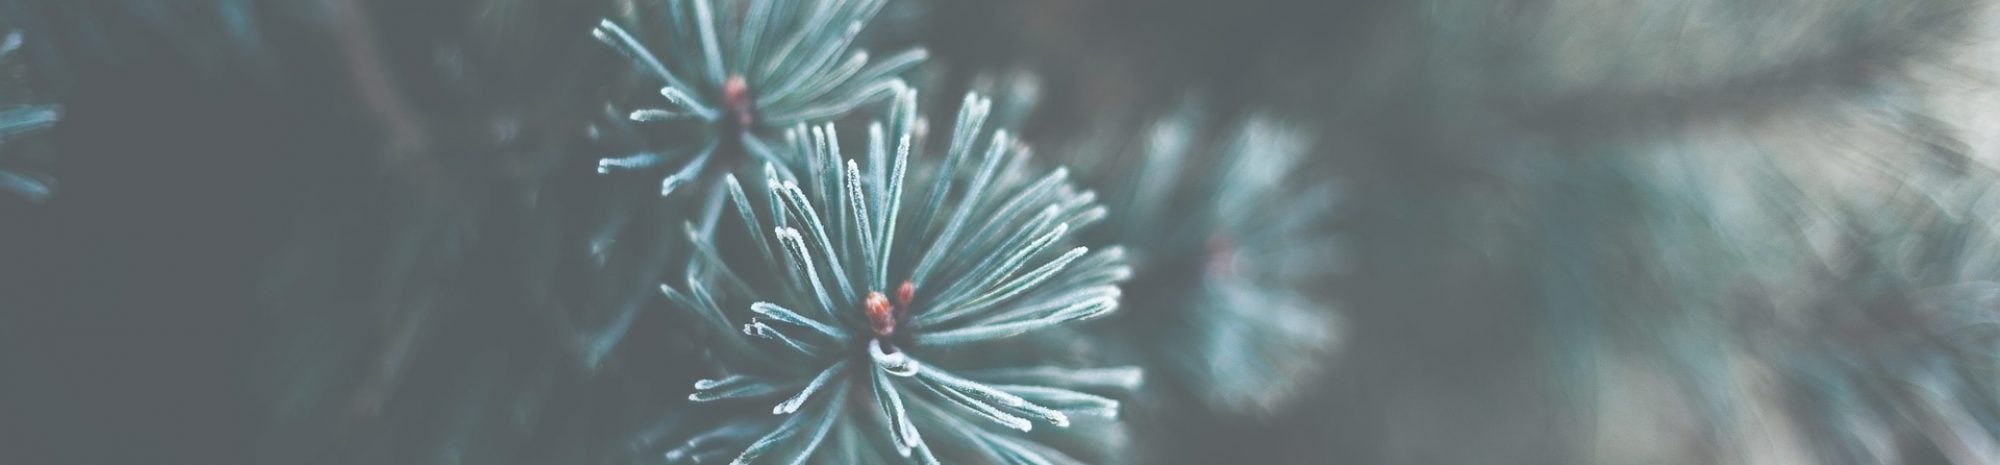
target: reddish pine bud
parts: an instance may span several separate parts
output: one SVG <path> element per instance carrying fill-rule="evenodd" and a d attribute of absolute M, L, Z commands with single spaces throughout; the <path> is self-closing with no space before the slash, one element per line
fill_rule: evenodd
<path fill-rule="evenodd" d="M 890 304 L 888 298 L 879 292 L 870 291 L 865 300 L 865 310 L 872 329 L 878 337 L 887 337 L 893 334 L 896 325 L 894 309 Z"/>
<path fill-rule="evenodd" d="M 754 121 L 751 105 L 750 92 L 746 79 L 740 75 L 731 75 L 725 82 L 723 88 L 723 99 L 726 111 L 735 118 L 735 123 L 741 128 L 749 128 Z"/>
<path fill-rule="evenodd" d="M 908 309 L 913 298 L 914 300 L 916 290 L 913 282 L 906 281 L 899 286 L 897 293 L 897 305 L 902 308 Z"/>

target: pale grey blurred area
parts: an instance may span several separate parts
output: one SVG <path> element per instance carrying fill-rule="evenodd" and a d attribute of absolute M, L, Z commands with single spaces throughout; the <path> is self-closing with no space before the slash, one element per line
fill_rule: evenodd
<path fill-rule="evenodd" d="M 1345 350 L 1303 407 L 1253 427 L 1190 428 L 1161 463 L 1976 464 L 2000 460 L 1994 307 L 1990 297 L 2000 262 L 1995 233 L 2000 45 L 1993 2 L 1828 0 L 1713 1 L 1523 0 L 1525 1 L 1050 1 L 957 5 L 965 11 L 1020 15 L 1025 31 L 987 31 L 1032 45 L 998 53 L 1051 68 L 1045 92 L 1065 116 L 1119 104 L 1153 109 L 1189 91 L 1311 122 L 1328 135 L 1316 151 L 1315 174 L 1347 185 L 1344 246 L 1353 253 L 1352 269 L 1323 290 L 1349 320 Z M 1033 125 L 1059 139 L 1069 123 Z M 1213 447 L 1206 434 L 1219 434 L 1238 446 Z"/>

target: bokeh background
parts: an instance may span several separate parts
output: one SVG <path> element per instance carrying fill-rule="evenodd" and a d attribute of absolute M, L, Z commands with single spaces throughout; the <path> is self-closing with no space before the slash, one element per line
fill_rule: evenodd
<path fill-rule="evenodd" d="M 1077 147 L 1103 127 L 1135 126 L 1198 99 L 1214 114 L 1270 113 L 1317 133 L 1308 176 L 1339 185 L 1337 270 L 1313 294 L 1343 321 L 1340 344 L 1291 407 L 1255 416 L 1135 416 L 1127 464 L 2000 464 L 1999 267 L 1993 188 L 2000 179 L 2000 50 L 1995 5 L 1980 0 L 895 0 L 867 32 L 870 45 L 928 44 L 934 59 L 921 78 L 935 103 L 972 87 L 1007 95 L 1009 76 L 1032 74 L 1038 103 L 1018 123 L 1037 147 Z M 613 282 L 653 280 L 669 248 L 619 250 L 610 279 L 582 280 L 575 270 L 602 264 L 560 253 L 567 237 L 615 228 L 645 235 L 665 210 L 621 202 L 658 185 L 601 179 L 590 163 L 619 149 L 584 136 L 577 123 L 599 118 L 618 60 L 587 33 L 624 0 L 0 0 L 0 28 L 22 30 L 32 95 L 64 105 L 64 121 L 34 142 L 57 156 L 30 164 L 57 179 L 57 196 L 40 203 L 0 197 L 0 463 L 616 463 L 698 375 L 695 346 L 663 336 L 673 317 L 641 311 L 627 340 L 600 365 L 576 363 L 565 331 L 615 321 Z"/>

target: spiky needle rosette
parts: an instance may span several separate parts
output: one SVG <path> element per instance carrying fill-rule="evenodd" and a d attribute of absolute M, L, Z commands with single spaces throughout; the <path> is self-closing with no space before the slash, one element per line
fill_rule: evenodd
<path fill-rule="evenodd" d="M 24 93 L 17 89 L 12 83 L 0 82 L 0 161 L 8 161 L 12 157 L 6 145 L 9 140 L 21 135 L 53 125 L 61 115 L 58 107 L 49 105 L 31 105 L 22 103 Z M 52 193 L 48 182 L 42 177 L 27 173 L 0 169 L 0 189 L 28 199 L 38 201 L 46 198 Z M 14 54 L 22 46 L 22 36 L 15 31 L 0 37 L 0 66 L 10 65 Z"/>
<path fill-rule="evenodd" d="M 1020 336 L 1068 323 L 1100 317 L 1119 307 L 1118 282 L 1130 274 L 1121 249 L 1071 246 L 1075 232 L 1106 216 L 1093 193 L 1073 189 L 1063 168 L 1039 174 L 1028 168 L 1027 149 L 999 130 L 982 147 L 978 140 L 991 102 L 968 95 L 941 164 L 930 170 L 912 169 L 910 155 L 918 146 L 914 91 L 900 91 L 888 122 L 869 126 L 866 163 L 843 157 L 833 125 L 793 129 L 788 146 L 809 166 L 796 177 L 770 166 L 761 189 L 744 189 L 732 175 L 725 179 L 736 214 L 712 238 L 694 237 L 698 251 L 685 288 L 662 286 L 672 301 L 697 313 L 716 333 L 711 350 L 726 376 L 696 383 L 692 401 L 761 400 L 786 419 L 767 430 L 753 419 L 734 422 L 666 453 L 669 460 L 737 454 L 736 463 L 801 463 L 814 456 L 860 458 L 859 463 L 939 463 L 933 443 L 949 458 L 961 454 L 1009 464 L 1076 463 L 1061 451 L 1018 435 L 1040 425 L 1068 427 L 1074 415 L 1114 418 L 1120 403 L 1108 396 L 1138 386 L 1137 368 L 1073 369 L 990 361 L 1016 359 L 1036 348 Z"/>
<path fill-rule="evenodd" d="M 1333 311 L 1299 290 L 1307 283 L 1319 283 L 1337 269 L 1337 244 L 1327 225 L 1336 197 L 1328 184 L 1300 186 L 1295 176 L 1309 142 L 1303 131 L 1266 116 L 1253 116 L 1240 121 L 1214 141 L 1204 141 L 1202 110 L 1189 105 L 1154 123 L 1136 151 L 1112 148 L 1129 143 L 1114 138 L 1094 140 L 1094 147 L 1076 153 L 1112 153 L 1086 169 L 1095 184 L 1105 186 L 1113 217 L 1096 241 L 1125 244 L 1132 249 L 1138 274 L 1126 288 L 1135 290 L 1127 323 L 1111 328 L 1123 332 L 1138 357 L 1178 389 L 1199 396 L 1220 411 L 1248 413 L 1278 410 L 1319 373 L 1337 347 L 1339 324 Z M 1161 340 L 1183 341 L 1175 344 L 1157 344 Z"/>
<path fill-rule="evenodd" d="M 666 19 L 636 25 L 632 31 L 610 19 L 602 20 L 594 35 L 632 60 L 638 68 L 662 82 L 660 107 L 633 110 L 628 118 L 641 122 L 695 121 L 701 125 L 706 139 L 693 146 L 671 152 L 648 152 L 600 160 L 599 171 L 664 168 L 674 170 L 662 182 L 663 195 L 696 178 L 720 156 L 734 158 L 721 163 L 763 161 L 785 163 L 765 139 L 795 125 L 831 119 L 866 104 L 887 99 L 906 84 L 897 76 L 925 60 L 928 52 L 920 48 L 876 60 L 868 52 L 850 49 L 864 25 L 881 10 L 886 0 L 668 0 L 664 6 Z M 673 53 L 658 54 L 644 44 L 650 38 Z"/>

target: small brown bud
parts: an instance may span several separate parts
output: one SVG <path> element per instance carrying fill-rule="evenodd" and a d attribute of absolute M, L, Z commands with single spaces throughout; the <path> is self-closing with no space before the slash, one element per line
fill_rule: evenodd
<path fill-rule="evenodd" d="M 893 334 L 896 324 L 894 310 L 887 297 L 879 292 L 870 291 L 865 300 L 865 310 L 872 329 L 878 337 L 887 337 Z"/>
<path fill-rule="evenodd" d="M 754 116 L 752 112 L 750 90 L 746 79 L 740 75 L 730 75 L 723 85 L 723 98 L 726 111 L 735 118 L 735 122 L 739 127 L 748 129 L 754 121 Z"/>
<path fill-rule="evenodd" d="M 916 290 L 913 282 L 906 281 L 898 287 L 897 294 L 897 306 L 907 309 L 914 298 Z"/>

